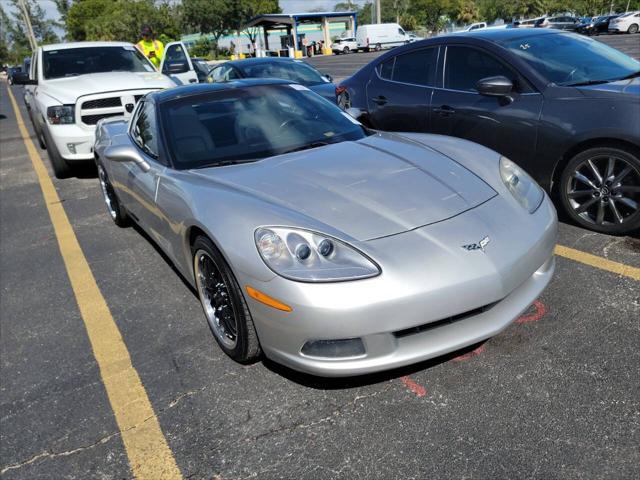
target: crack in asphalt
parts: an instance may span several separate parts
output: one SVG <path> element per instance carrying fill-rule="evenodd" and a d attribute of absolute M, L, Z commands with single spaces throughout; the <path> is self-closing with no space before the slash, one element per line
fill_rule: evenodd
<path fill-rule="evenodd" d="M 59 457 L 64 457 L 85 451 L 106 443 L 113 438 L 121 435 L 123 431 L 129 431 L 138 428 L 155 416 L 149 416 L 137 424 L 126 429 L 111 433 L 103 437 L 91 444 L 60 452 L 54 452 L 47 450 L 22 461 L 7 466 L 0 469 L 0 476 L 8 471 L 21 468 L 41 460 L 51 459 Z M 201 388 L 185 392 L 179 395 L 172 400 L 164 407 L 158 410 L 155 417 L 168 410 L 174 407 L 185 398 L 202 392 L 210 386 L 208 385 Z"/>

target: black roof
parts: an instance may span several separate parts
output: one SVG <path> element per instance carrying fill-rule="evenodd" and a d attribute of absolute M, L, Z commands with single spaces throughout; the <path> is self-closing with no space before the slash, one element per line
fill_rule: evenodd
<path fill-rule="evenodd" d="M 219 83 L 205 83 L 185 85 L 158 91 L 149 94 L 157 103 L 161 103 L 184 97 L 212 92 L 249 87 L 259 85 L 287 85 L 292 83 L 291 81 L 275 79 L 271 79 L 251 78 Z"/>

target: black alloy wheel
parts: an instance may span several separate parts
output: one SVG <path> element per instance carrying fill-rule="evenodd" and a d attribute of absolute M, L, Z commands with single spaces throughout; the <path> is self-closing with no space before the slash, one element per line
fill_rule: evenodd
<path fill-rule="evenodd" d="M 260 356 L 261 350 L 251 315 L 240 288 L 233 274 L 222 256 L 214 245 L 207 237 L 198 236 L 192 246 L 194 277 L 200 301 L 209 326 L 218 344 L 225 353 L 233 359 L 242 363 L 247 363 L 255 360 Z"/>
<path fill-rule="evenodd" d="M 593 148 L 576 155 L 569 163 L 563 173 L 561 181 L 561 200 L 566 211 L 575 222 L 589 229 L 608 234 L 627 234 L 640 228 L 640 159 L 629 151 L 616 148 Z"/>

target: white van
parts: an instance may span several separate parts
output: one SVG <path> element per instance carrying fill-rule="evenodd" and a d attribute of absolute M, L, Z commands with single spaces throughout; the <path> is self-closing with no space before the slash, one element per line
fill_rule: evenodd
<path fill-rule="evenodd" d="M 378 51 L 384 48 L 389 48 L 405 44 L 410 42 L 410 38 L 398 23 L 387 23 L 385 24 L 375 24 L 358 26 L 356 33 L 356 39 L 358 44 L 358 48 L 368 52 L 371 49 Z"/>

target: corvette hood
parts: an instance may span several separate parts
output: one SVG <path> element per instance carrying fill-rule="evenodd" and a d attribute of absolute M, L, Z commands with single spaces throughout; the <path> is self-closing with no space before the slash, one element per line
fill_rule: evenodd
<path fill-rule="evenodd" d="M 358 240 L 363 241 L 400 233 L 450 218 L 485 202 L 496 195 L 495 191 L 478 176 L 446 156 L 398 136 L 385 134 L 372 136 L 356 142 L 345 142 L 270 158 L 251 164 L 212 168 L 193 171 L 233 188 L 301 213 L 333 227 Z"/>
<path fill-rule="evenodd" d="M 64 104 L 74 104 L 79 97 L 92 94 L 141 89 L 161 89 L 173 87 L 175 83 L 167 77 L 157 72 L 106 72 L 61 78 L 47 81 L 46 86 L 41 91 Z"/>

